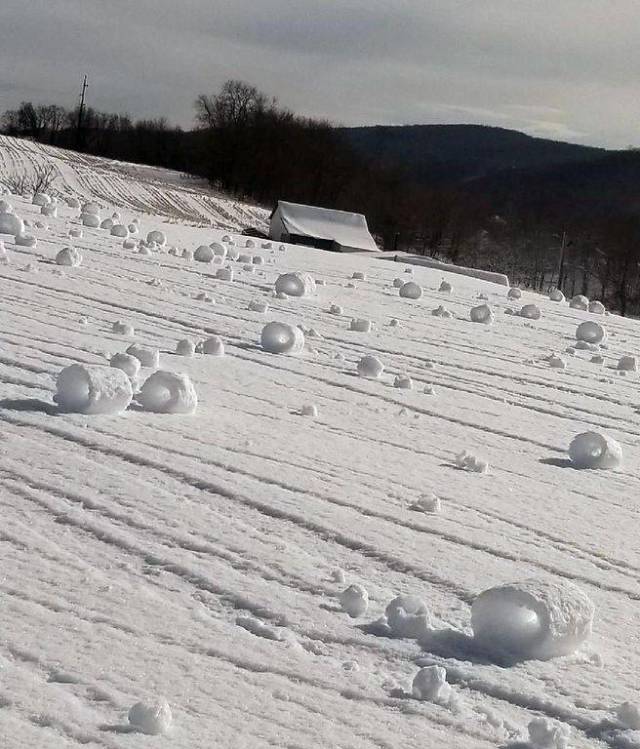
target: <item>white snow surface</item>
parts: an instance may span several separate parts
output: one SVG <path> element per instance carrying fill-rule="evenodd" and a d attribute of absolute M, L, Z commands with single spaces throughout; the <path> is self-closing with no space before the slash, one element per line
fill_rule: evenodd
<path fill-rule="evenodd" d="M 551 368 L 544 356 L 564 349 L 590 314 L 523 290 L 522 300 L 543 310 L 535 326 L 506 314 L 505 286 L 415 265 L 413 277 L 424 295 L 409 304 L 390 289 L 399 266 L 367 256 L 344 255 L 288 246 L 262 267 L 265 276 L 237 271 L 233 284 L 215 279 L 215 269 L 158 249 L 148 256 L 124 250 L 120 239 L 90 226 L 74 242 L 84 263 L 67 273 L 53 262 L 81 220 L 65 198 L 99 202 L 104 217 L 118 210 L 125 225 L 139 218 L 140 236 L 162 229 L 168 245 L 191 251 L 237 231 L 267 213 L 218 196 L 169 172 L 105 161 L 0 137 L 0 179 L 50 161 L 57 169 L 58 212 L 38 234 L 37 248 L 16 246 L 10 234 L 2 238 L 12 262 L 0 265 L 0 420 L 0 746 L 11 748 L 110 749 L 262 747 L 500 747 L 527 739 L 527 727 L 535 718 L 558 722 L 574 748 L 638 747 L 640 736 L 616 721 L 617 705 L 637 701 L 637 674 L 640 670 L 640 549 L 637 540 L 640 452 L 637 372 L 615 373 L 619 357 L 640 352 L 640 325 L 610 313 L 605 365 L 593 366 L 590 352 L 577 350 L 565 370 Z M 532 578 L 577 585 L 594 604 L 593 634 L 573 655 L 496 664 L 475 648 L 470 625 L 472 601 L 484 589 Z M 120 319 L 134 326 L 138 344 L 162 351 L 162 365 L 188 374 L 198 395 L 198 410 L 189 416 L 128 409 L 120 415 L 60 413 L 53 401 L 56 375 L 68 365 L 104 366 L 131 343 L 111 330 Z M 269 300 L 274 319 L 320 332 L 298 357 L 273 356 L 259 346 L 264 319 L 246 311 L 250 301 L 270 290 L 279 274 L 302 271 L 324 281 L 315 296 Z M 573 470 L 566 451 L 575 434 L 603 431 L 622 446 L 625 462 L 615 471 Z M 429 629 L 421 638 L 384 636 L 376 622 L 398 594 L 417 596 L 429 610 Z M 420 667 L 443 666 L 462 707 L 452 711 L 405 693 Z M 166 737 L 129 732 L 128 712 L 133 704 L 156 705 L 160 695 L 170 707 L 174 725 Z M 223 337 L 227 356 L 175 357 L 176 340 Z M 353 620 L 336 605 L 341 591 L 356 583 L 367 588 L 367 614 Z M 332 303 L 375 324 L 368 333 L 351 333 L 343 317 L 326 313 Z M 497 315 L 493 326 L 474 325 L 468 315 L 482 292 Z M 457 469 L 455 457 L 466 450 L 490 462 L 490 474 Z M 428 514 L 410 510 L 417 496 L 432 493 L 440 497 L 447 512 Z M 368 354 L 386 366 L 379 379 L 357 377 L 357 363 Z M 5 196 L 21 217 L 35 222 L 40 214 L 30 197 Z M 446 301 L 453 318 L 433 317 L 443 276 L 454 286 Z M 318 404 L 319 419 L 300 418 L 303 403 Z M 413 391 L 392 388 L 401 372 L 412 378 Z M 343 285 L 356 269 L 367 275 L 355 290 Z M 203 290 L 217 298 L 214 306 L 194 299 Z"/>

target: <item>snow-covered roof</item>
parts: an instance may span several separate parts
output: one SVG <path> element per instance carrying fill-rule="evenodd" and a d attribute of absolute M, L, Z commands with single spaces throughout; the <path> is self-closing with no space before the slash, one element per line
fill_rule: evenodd
<path fill-rule="evenodd" d="M 288 234 L 313 237 L 320 239 L 331 240 L 344 247 L 377 252 L 378 248 L 369 231 L 365 216 L 360 214 L 293 203 L 279 200 L 277 211 Z"/>

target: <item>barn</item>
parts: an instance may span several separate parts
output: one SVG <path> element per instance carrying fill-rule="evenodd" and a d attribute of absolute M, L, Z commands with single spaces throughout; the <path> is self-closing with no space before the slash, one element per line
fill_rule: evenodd
<path fill-rule="evenodd" d="M 287 243 L 296 244 L 337 252 L 378 252 L 379 250 L 369 231 L 365 216 L 360 214 L 293 203 L 278 200 L 278 204 L 270 216 L 270 238 Z"/>

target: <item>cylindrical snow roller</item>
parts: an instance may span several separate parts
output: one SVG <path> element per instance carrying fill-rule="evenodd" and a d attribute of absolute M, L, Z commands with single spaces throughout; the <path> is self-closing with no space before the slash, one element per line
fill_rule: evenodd
<path fill-rule="evenodd" d="M 175 373 L 165 370 L 158 370 L 147 379 L 136 397 L 137 401 L 144 410 L 158 413 L 185 414 L 193 413 L 197 409 L 198 398 L 194 387 L 188 375 Z"/>
<path fill-rule="evenodd" d="M 594 610 L 592 602 L 579 588 L 568 582 L 559 583 L 542 580 L 529 580 L 522 582 L 502 585 L 488 589 L 477 597 L 472 606 L 472 626 L 476 643 L 490 654 L 510 656 L 517 659 L 547 659 L 572 653 L 591 635 Z"/>
<path fill-rule="evenodd" d="M 595 432 L 585 432 L 576 436 L 572 441 L 569 447 L 569 453 L 572 463 L 578 468 L 607 469 L 615 469 L 622 463 L 622 446 L 606 434 Z"/>
<path fill-rule="evenodd" d="M 110 414 L 119 413 L 125 410 L 131 402 L 133 394 L 131 383 L 126 373 L 120 369 L 106 366 L 91 366 L 75 364 L 62 370 L 59 374 L 57 380 L 57 392 L 54 399 L 62 411 L 90 414 Z"/>

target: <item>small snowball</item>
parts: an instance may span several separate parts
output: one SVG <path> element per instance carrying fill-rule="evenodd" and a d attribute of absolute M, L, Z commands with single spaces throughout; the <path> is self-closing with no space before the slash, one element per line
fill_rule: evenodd
<path fill-rule="evenodd" d="M 253 300 L 249 302 L 248 309 L 250 311 L 261 313 L 263 314 L 269 312 L 269 306 L 267 302 L 260 300 Z"/>
<path fill-rule="evenodd" d="M 399 389 L 412 390 L 413 388 L 413 382 L 410 376 L 406 374 L 400 374 L 395 377 L 394 382 L 394 387 Z"/>
<path fill-rule="evenodd" d="M 130 238 L 128 238 L 124 240 L 122 245 L 123 249 L 130 250 L 136 248 L 136 241 Z"/>
<path fill-rule="evenodd" d="M 52 204 L 46 205 L 41 207 L 41 214 L 45 216 L 53 218 L 57 217 L 58 209 L 57 204 L 50 203 Z"/>
<path fill-rule="evenodd" d="M 82 255 L 76 248 L 70 247 L 66 247 L 57 253 L 55 260 L 58 265 L 74 267 L 80 266 L 82 262 Z"/>
<path fill-rule="evenodd" d="M 617 707 L 617 717 L 623 724 L 627 728 L 633 730 L 640 730 L 640 707 L 637 703 L 625 702 Z"/>
<path fill-rule="evenodd" d="M 396 288 L 400 288 L 405 284 L 405 280 L 401 278 L 395 278 L 393 282 L 393 286 Z"/>
<path fill-rule="evenodd" d="M 408 274 L 413 274 L 413 268 L 408 267 L 404 269 L 404 272 Z"/>
<path fill-rule="evenodd" d="M 184 248 L 182 252 L 182 258 L 187 261 L 189 262 L 194 259 L 193 258 L 193 253 L 190 249 Z"/>
<path fill-rule="evenodd" d="M 331 304 L 329 311 L 331 314 L 338 315 L 342 315 L 343 313 L 343 308 L 340 306 L 335 304 Z"/>
<path fill-rule="evenodd" d="M 357 271 L 355 271 L 354 273 L 353 271 L 351 278 L 354 280 L 359 280 L 364 281 L 366 278 L 365 273 Z"/>
<path fill-rule="evenodd" d="M 127 227 L 129 234 L 134 234 L 132 235 L 138 234 L 139 229 L 138 228 L 137 224 L 133 223 L 130 223 Z"/>
<path fill-rule="evenodd" d="M 589 300 L 586 296 L 582 295 L 575 295 L 570 302 L 570 307 L 574 309 L 584 310 L 584 311 L 588 310 L 589 304 Z"/>
<path fill-rule="evenodd" d="M 264 263 L 264 259 L 262 256 L 254 255 L 252 258 L 252 264 L 255 265 L 263 265 Z"/>
<path fill-rule="evenodd" d="M 507 297 L 510 299 L 520 299 L 522 295 L 522 291 L 519 288 L 515 287 L 511 287 L 508 292 Z"/>
<path fill-rule="evenodd" d="M 69 231 L 69 236 L 73 238 L 82 238 L 83 236 L 83 231 L 78 227 L 72 227 Z"/>
<path fill-rule="evenodd" d="M 389 628 L 396 637 L 407 638 L 419 638 L 426 634 L 430 627 L 430 617 L 424 601 L 418 597 L 413 595 L 404 594 L 396 597 L 386 607 L 385 614 Z"/>
<path fill-rule="evenodd" d="M 439 513 L 441 510 L 441 501 L 439 497 L 432 493 L 422 495 L 409 507 L 413 510 L 428 513 Z"/>
<path fill-rule="evenodd" d="M 57 391 L 53 399 L 63 411 L 88 414 L 115 414 L 124 411 L 131 402 L 133 393 L 130 381 L 126 374 L 119 369 L 102 366 L 94 366 L 74 364 L 63 369 L 59 374 L 56 381 Z"/>
<path fill-rule="evenodd" d="M 420 299 L 423 293 L 422 287 L 418 284 L 414 282 L 410 282 L 403 284 L 399 291 L 399 296 L 403 298 L 414 299 Z"/>
<path fill-rule="evenodd" d="M 155 368 L 159 368 L 159 349 L 146 347 L 136 344 L 132 344 L 127 348 L 126 353 L 138 359 L 142 367 Z"/>
<path fill-rule="evenodd" d="M 470 311 L 470 318 L 472 322 L 485 324 L 489 325 L 493 323 L 495 319 L 495 315 L 491 307 L 487 304 L 483 304 L 472 308 Z"/>
<path fill-rule="evenodd" d="M 93 215 L 100 216 L 100 205 L 96 202 L 89 202 L 85 203 L 82 209 L 82 212 L 89 215 Z"/>
<path fill-rule="evenodd" d="M 274 321 L 267 324 L 263 329 L 261 333 L 261 345 L 264 350 L 271 353 L 282 354 L 298 354 L 303 350 L 305 341 L 303 332 L 297 327 L 292 326 L 288 324 Z"/>
<path fill-rule="evenodd" d="M 318 417 L 318 409 L 317 405 L 313 404 L 304 404 L 301 409 L 301 415 L 305 416 L 309 416 L 314 418 Z"/>
<path fill-rule="evenodd" d="M 196 411 L 198 401 L 196 391 L 188 375 L 175 373 L 165 370 L 157 370 L 145 382 L 136 398 L 137 402 L 141 405 L 144 410 L 159 413 L 182 414 L 190 414 Z"/>
<path fill-rule="evenodd" d="M 532 720 L 528 725 L 529 741 L 532 749 L 568 749 L 571 733 L 570 726 L 558 722 L 544 717 L 540 717 Z"/>
<path fill-rule="evenodd" d="M 595 364 L 602 365 L 604 364 L 605 360 L 603 356 L 601 355 L 595 355 L 591 357 L 590 362 Z"/>
<path fill-rule="evenodd" d="M 121 335 L 129 337 L 133 336 L 135 333 L 134 327 L 130 324 L 125 322 L 119 321 L 113 322 L 112 331 L 114 334 Z"/>
<path fill-rule="evenodd" d="M 106 218 L 101 222 L 100 227 L 101 229 L 110 230 L 114 224 L 113 220 L 109 218 Z"/>
<path fill-rule="evenodd" d="M 426 384 L 424 388 L 424 394 L 431 395 L 435 395 L 435 390 L 433 386 L 434 385 Z"/>
<path fill-rule="evenodd" d="M 625 355 L 618 360 L 617 369 L 623 371 L 631 371 L 636 372 L 638 368 L 637 358 L 635 356 Z"/>
<path fill-rule="evenodd" d="M 122 370 L 129 378 L 132 384 L 137 383 L 137 379 L 140 371 L 140 363 L 138 359 L 128 354 L 122 353 L 115 353 L 110 360 L 110 366 Z"/>
<path fill-rule="evenodd" d="M 183 339 L 177 342 L 175 354 L 182 356 L 189 357 L 194 356 L 195 352 L 195 343 L 190 339 Z"/>
<path fill-rule="evenodd" d="M 367 590 L 362 586 L 358 584 L 352 584 L 341 593 L 339 598 L 341 607 L 350 617 L 355 618 L 363 615 L 367 611 L 369 599 Z"/>
<path fill-rule="evenodd" d="M 221 357 L 225 355 L 224 344 L 220 336 L 214 335 L 204 340 L 198 347 L 203 354 Z"/>
<path fill-rule="evenodd" d="M 488 473 L 489 465 L 487 461 L 481 459 L 474 455 L 469 453 L 466 450 L 456 456 L 456 464 L 459 468 L 473 472 L 480 473 Z"/>
<path fill-rule="evenodd" d="M 90 228 L 99 228 L 100 224 L 100 216 L 90 213 L 83 213 L 80 217 L 83 225 Z"/>
<path fill-rule="evenodd" d="M 578 468 L 613 469 L 618 468 L 622 461 L 622 448 L 620 444 L 605 434 L 594 432 L 585 432 L 576 436 L 572 441 L 569 447 L 569 455 L 573 464 Z"/>
<path fill-rule="evenodd" d="M 22 233 L 18 234 L 14 237 L 14 243 L 19 246 L 34 248 L 37 246 L 37 238 L 32 235 Z"/>
<path fill-rule="evenodd" d="M 358 375 L 362 377 L 373 379 L 378 379 L 382 374 L 384 370 L 384 366 L 380 360 L 376 357 L 371 355 L 366 355 L 360 359 L 357 366 Z"/>
<path fill-rule="evenodd" d="M 133 705 L 129 711 L 128 716 L 129 723 L 142 733 L 150 735 L 164 735 L 170 730 L 173 720 L 171 711 L 168 703 L 163 699 L 149 705 L 139 702 Z"/>
<path fill-rule="evenodd" d="M 540 308 L 535 304 L 529 304 L 523 306 L 519 312 L 519 316 L 529 319 L 540 319 L 541 315 Z"/>
<path fill-rule="evenodd" d="M 247 241 L 246 239 L 245 247 L 248 248 L 255 248 L 256 244 L 254 240 L 250 239 L 248 239 Z"/>
<path fill-rule="evenodd" d="M 48 194 L 40 192 L 36 192 L 32 199 L 32 204 L 40 207 L 48 205 L 51 203 L 51 198 Z"/>
<path fill-rule="evenodd" d="M 551 355 L 547 360 L 551 368 L 561 369 L 564 370 L 567 366 L 567 362 L 561 357 L 557 355 Z"/>
<path fill-rule="evenodd" d="M 310 274 L 301 272 L 289 273 L 279 276 L 275 283 L 275 293 L 282 292 L 289 296 L 298 297 L 309 296 L 316 293 L 316 286 L 315 281 Z"/>
<path fill-rule="evenodd" d="M 340 568 L 336 568 L 331 572 L 330 576 L 333 581 L 342 584 L 344 583 L 346 579 L 344 571 Z"/>
<path fill-rule="evenodd" d="M 155 242 L 158 246 L 164 246 L 167 240 L 164 232 L 157 230 L 152 230 L 147 235 L 147 243 Z"/>
<path fill-rule="evenodd" d="M 443 280 L 440 285 L 439 289 L 437 289 L 441 292 L 446 293 L 451 293 L 452 291 L 452 286 L 450 283 Z"/>
<path fill-rule="evenodd" d="M 348 328 L 352 331 L 361 332 L 367 333 L 370 332 L 373 323 L 369 320 L 363 319 L 357 319 L 353 318 L 350 322 L 350 327 Z"/>
<path fill-rule="evenodd" d="M 216 279 L 224 281 L 233 281 L 234 274 L 233 273 L 233 269 L 228 267 L 223 268 L 219 268 L 216 272 Z"/>
<path fill-rule="evenodd" d="M 451 687 L 446 680 L 447 673 L 444 667 L 434 665 L 426 667 L 420 669 L 414 678 L 412 685 L 412 694 L 416 699 L 429 701 L 437 704 L 444 705 L 449 703 L 451 696 Z"/>
<path fill-rule="evenodd" d="M 588 310 L 589 312 L 595 314 L 604 315 L 606 310 L 602 302 L 598 301 L 592 301 L 589 303 Z"/>
<path fill-rule="evenodd" d="M 434 316 L 449 319 L 453 317 L 453 313 L 442 305 L 441 305 L 431 311 L 431 313 Z"/>
<path fill-rule="evenodd" d="M 195 261 L 205 263 L 212 263 L 214 256 L 213 250 L 209 246 L 205 245 L 200 245 L 195 251 L 193 257 Z"/>
<path fill-rule="evenodd" d="M 564 302 L 565 298 L 564 294 L 558 289 L 556 288 L 551 290 L 549 294 L 549 300 L 556 302 Z"/>
<path fill-rule="evenodd" d="M 389 326 L 392 327 L 399 327 L 400 323 L 398 319 L 394 318 L 392 318 L 389 323 Z"/>
<path fill-rule="evenodd" d="M 80 204 L 79 200 L 75 197 L 68 197 L 67 196 L 66 201 L 68 207 L 74 209 L 78 209 L 80 208 Z"/>
<path fill-rule="evenodd" d="M 127 226 L 120 224 L 113 224 L 110 232 L 111 236 L 119 237 L 124 238 L 128 237 L 129 233 Z"/>

